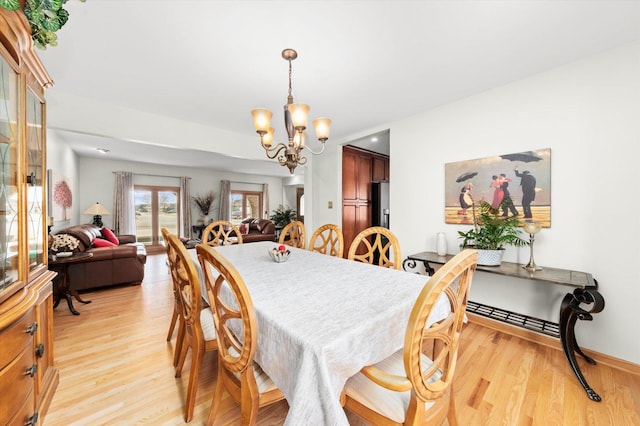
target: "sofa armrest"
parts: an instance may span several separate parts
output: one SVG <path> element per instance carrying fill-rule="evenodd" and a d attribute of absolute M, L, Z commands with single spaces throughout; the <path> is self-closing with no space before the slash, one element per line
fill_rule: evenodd
<path fill-rule="evenodd" d="M 110 260 L 122 258 L 133 258 L 137 257 L 138 253 L 137 247 L 132 245 L 120 245 L 122 246 L 92 248 L 86 251 L 94 254 L 92 258 L 87 259 L 87 262 L 94 262 L 102 260 Z"/>
<path fill-rule="evenodd" d="M 135 243 L 136 241 L 136 235 L 128 234 L 125 234 L 121 235 L 117 235 L 117 237 L 120 243 L 120 245 L 130 243 Z"/>

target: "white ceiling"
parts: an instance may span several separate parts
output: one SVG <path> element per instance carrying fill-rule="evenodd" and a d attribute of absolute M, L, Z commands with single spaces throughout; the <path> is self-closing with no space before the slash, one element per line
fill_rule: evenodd
<path fill-rule="evenodd" d="M 86 2 L 70 1 L 65 4 L 71 19 L 58 34 L 59 45 L 38 53 L 56 85 L 46 95 L 54 98 L 57 91 L 245 134 L 255 134 L 249 111 L 258 106 L 273 110 L 276 132 L 283 133 L 281 110 L 287 95 L 287 63 L 279 55 L 284 48 L 295 48 L 300 56 L 293 63 L 293 95 L 297 101 L 311 104 L 311 118 L 328 115 L 332 120 L 331 142 L 345 143 L 358 135 L 357 146 L 364 143 L 360 136 L 369 129 L 532 75 L 640 38 L 640 1 L 591 0 L 587 1 L 538 0 L 454 1 L 340 1 L 90 0 Z M 89 135 L 66 128 L 57 130 L 81 156 L 100 155 L 94 148 L 101 147 L 111 149 L 104 157 L 115 159 L 145 158 L 155 163 L 213 167 L 222 170 L 232 167 L 254 173 L 289 175 L 287 170 L 271 161 L 252 161 L 242 166 L 242 159 L 213 158 L 213 154 L 155 146 L 152 139 L 139 144 L 105 135 Z M 55 130 L 55 119 L 47 124 Z"/>

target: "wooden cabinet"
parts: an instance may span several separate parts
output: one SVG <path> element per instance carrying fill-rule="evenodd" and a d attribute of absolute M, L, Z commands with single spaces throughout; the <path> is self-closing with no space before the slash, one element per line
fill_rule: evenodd
<path fill-rule="evenodd" d="M 345 258 L 352 241 L 359 232 L 371 226 L 371 210 L 372 206 L 371 193 L 371 181 L 388 181 L 389 159 L 384 156 L 345 145 L 343 149 L 342 164 L 342 227 L 345 244 Z"/>
<path fill-rule="evenodd" d="M 373 164 L 372 181 L 377 182 L 383 181 L 388 182 L 389 180 L 389 158 L 385 156 L 373 156 Z"/>
<path fill-rule="evenodd" d="M 44 91 L 52 82 L 33 50 L 29 26 L 22 11 L 9 11 L 0 7 L 0 167 L 2 171 L 0 175 L 0 424 L 41 424 L 58 383 L 58 371 L 54 368 L 52 280 L 56 274 L 47 270 L 46 207 L 46 172 L 45 113 Z"/>

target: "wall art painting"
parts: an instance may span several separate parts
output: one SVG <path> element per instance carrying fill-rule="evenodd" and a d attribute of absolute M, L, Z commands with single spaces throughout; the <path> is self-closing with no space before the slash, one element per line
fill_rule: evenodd
<path fill-rule="evenodd" d="M 73 186 L 71 181 L 69 178 L 49 169 L 48 172 L 48 184 L 49 188 L 48 195 L 48 203 L 50 210 L 49 214 L 54 217 L 54 222 L 59 222 L 68 221 L 72 218 L 73 208 L 73 197 L 72 190 Z"/>
<path fill-rule="evenodd" d="M 450 163 L 445 164 L 445 222 L 453 224 L 473 224 L 473 216 L 475 209 L 475 204 L 482 200 L 500 208 L 504 216 L 516 215 L 524 221 L 539 221 L 543 227 L 551 227 L 551 149 L 547 148 Z"/>

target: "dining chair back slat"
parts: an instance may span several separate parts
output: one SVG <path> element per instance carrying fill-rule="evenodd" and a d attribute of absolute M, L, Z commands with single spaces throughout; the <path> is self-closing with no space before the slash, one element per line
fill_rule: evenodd
<path fill-rule="evenodd" d="M 408 424 L 414 425 L 442 424 L 446 418 L 450 425 L 457 425 L 452 387 L 460 338 L 470 286 L 477 263 L 477 251 L 468 249 L 459 253 L 437 271 L 427 282 L 418 296 L 410 315 L 406 331 L 403 350 L 375 365 L 365 367 L 357 374 L 348 380 L 343 391 L 343 405 L 358 416 L 373 424 L 395 425 Z M 438 300 L 444 294 L 450 307 L 449 315 L 430 324 L 430 316 Z"/>
<path fill-rule="evenodd" d="M 243 240 L 242 235 L 238 227 L 228 221 L 222 220 L 218 220 L 207 225 L 202 234 L 202 242 L 211 246 L 217 246 L 229 244 L 242 244 Z"/>
<path fill-rule="evenodd" d="M 214 314 L 214 321 L 219 342 L 217 383 L 207 424 L 212 425 L 216 417 L 225 390 L 240 404 L 242 424 L 252 425 L 256 423 L 258 408 L 284 399 L 284 395 L 254 361 L 258 338 L 257 321 L 251 297 L 244 281 L 234 266 L 213 248 L 204 244 L 199 244 L 196 249 Z"/>
<path fill-rule="evenodd" d="M 181 314 L 185 329 L 181 350 L 176 368 L 175 377 L 181 377 L 188 350 L 191 349 L 192 355 L 184 418 L 188 423 L 192 418 L 195 404 L 199 373 L 204 352 L 218 349 L 212 311 L 208 308 L 203 308 L 202 290 L 196 266 L 183 243 L 173 234 L 167 234 L 167 241 L 176 255 L 172 270 L 172 273 L 176 280 L 180 301 Z"/>
<path fill-rule="evenodd" d="M 174 295 L 174 305 L 169 330 L 167 336 L 167 341 L 170 341 L 174 333 L 176 324 L 178 327 L 178 331 L 176 339 L 176 345 L 174 351 L 174 358 L 173 363 L 174 367 L 177 365 L 182 346 L 185 330 L 184 322 L 182 319 L 181 310 L 181 300 L 178 285 L 177 278 L 175 275 L 175 265 L 177 253 L 168 242 L 170 233 L 167 228 L 163 227 L 162 226 L 161 231 L 167 254 L 167 264 L 172 280 L 172 288 Z"/>
<path fill-rule="evenodd" d="M 397 238 L 389 229 L 382 227 L 370 227 L 360 232 L 354 239 L 350 246 L 347 258 L 353 260 L 385 267 L 401 270 L 402 263 L 400 246 Z"/>
<path fill-rule="evenodd" d="M 299 221 L 292 221 L 283 228 L 280 234 L 279 239 L 279 244 L 282 244 L 298 248 L 305 249 L 306 244 L 305 233 L 305 227 L 303 222 Z"/>
<path fill-rule="evenodd" d="M 316 229 L 309 240 L 308 250 L 336 257 L 342 257 L 344 252 L 344 237 L 341 229 L 336 224 L 325 224 Z"/>

